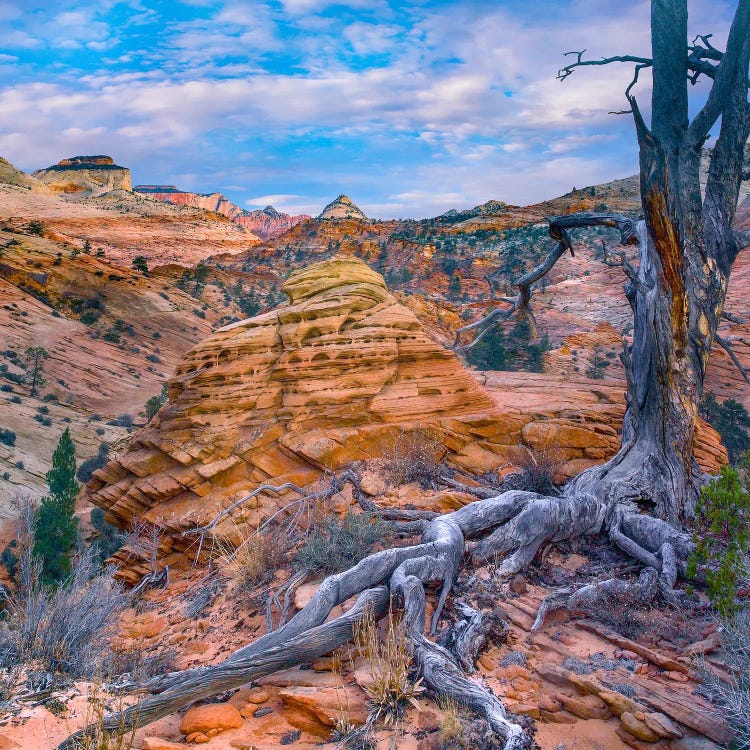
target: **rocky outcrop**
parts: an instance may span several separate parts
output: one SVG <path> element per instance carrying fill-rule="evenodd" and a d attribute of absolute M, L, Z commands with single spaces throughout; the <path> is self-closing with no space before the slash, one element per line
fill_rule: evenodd
<path fill-rule="evenodd" d="M 326 206 L 318 217 L 318 219 L 354 219 L 362 221 L 369 222 L 368 218 L 352 201 L 348 196 L 341 194 Z"/>
<path fill-rule="evenodd" d="M 63 193 L 79 193 L 98 194 L 114 190 L 132 191 L 130 169 L 115 164 L 111 157 L 103 155 L 95 156 L 78 156 L 64 159 L 50 167 L 34 172 L 33 176 L 50 187 L 54 192 Z"/>
<path fill-rule="evenodd" d="M 166 203 L 199 208 L 226 216 L 233 222 L 249 230 L 255 235 L 265 240 L 277 237 L 284 233 L 297 224 L 310 218 L 307 214 L 293 215 L 280 212 L 270 206 L 258 210 L 250 211 L 241 208 L 229 200 L 222 193 L 200 194 L 180 190 L 174 185 L 138 185 L 133 190 L 138 193 Z"/>
<path fill-rule="evenodd" d="M 451 353 L 429 338 L 416 316 L 389 293 L 381 276 L 359 260 L 335 258 L 293 273 L 283 287 L 290 303 L 265 314 L 220 329 L 188 353 L 169 382 L 169 404 L 134 438 L 126 452 L 95 473 L 86 491 L 89 500 L 107 510 L 107 518 L 125 528 L 138 518 L 167 530 L 159 550 L 174 563 L 195 541 L 182 533 L 211 520 L 226 506 L 263 483 L 309 485 L 319 479 L 323 472 L 387 454 L 404 430 L 425 429 L 445 447 L 448 461 L 458 468 L 477 473 L 507 468 L 528 455 L 526 448 L 555 449 L 565 476 L 610 457 L 619 445 L 618 431 L 622 413 L 622 388 L 597 386 L 597 391 L 565 399 L 564 381 L 543 384 L 544 396 L 536 403 L 526 393 L 530 379 L 525 372 L 515 386 L 516 401 L 509 400 L 503 383 L 486 388 Z M 260 522 L 289 502 L 290 496 L 268 497 L 247 502 L 219 533 L 236 534 L 235 523 Z M 702 455 L 704 462 L 715 468 L 724 455 L 710 429 Z M 136 581 L 148 568 L 120 552 L 120 562 L 129 561 L 123 575 Z"/>
<path fill-rule="evenodd" d="M 33 193 L 48 194 L 52 191 L 43 183 L 18 169 L 4 158 L 0 157 L 0 185 L 8 185 L 27 189 Z"/>

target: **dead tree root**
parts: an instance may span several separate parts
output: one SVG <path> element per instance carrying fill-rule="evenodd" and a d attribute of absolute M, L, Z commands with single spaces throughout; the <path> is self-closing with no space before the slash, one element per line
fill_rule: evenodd
<path fill-rule="evenodd" d="M 507 750 L 531 747 L 531 737 L 509 715 L 495 694 L 478 680 L 467 677 L 487 630 L 479 613 L 459 603 L 460 620 L 445 647 L 425 638 L 425 585 L 440 585 L 440 593 L 429 631 L 434 634 L 444 606 L 458 574 L 467 539 L 477 539 L 471 558 L 481 563 L 500 557 L 499 575 L 513 574 L 529 564 L 542 544 L 598 533 L 606 526 L 617 545 L 634 551 L 641 562 L 650 562 L 634 584 L 619 580 L 598 582 L 574 591 L 557 591 L 542 604 L 534 628 L 540 628 L 548 611 L 564 608 L 575 609 L 603 595 L 631 595 L 647 603 L 659 593 L 671 597 L 691 540 L 665 523 L 633 511 L 612 513 L 605 502 L 586 492 L 550 498 L 533 492 L 513 490 L 494 497 L 481 499 L 431 520 L 420 518 L 423 529 L 421 543 L 403 547 L 393 547 L 369 555 L 348 570 L 327 577 L 306 606 L 274 630 L 237 651 L 217 665 L 195 668 L 160 676 L 137 687 L 152 694 L 121 713 L 105 718 L 106 729 L 140 727 L 200 700 L 296 664 L 307 663 L 349 641 L 354 626 L 371 606 L 379 619 L 392 601 L 403 608 L 406 634 L 415 663 L 426 685 L 437 694 L 448 696 L 483 716 Z M 332 609 L 358 595 L 357 603 L 342 616 L 326 623 Z M 65 740 L 57 750 L 69 750 L 92 728 L 85 729 Z"/>

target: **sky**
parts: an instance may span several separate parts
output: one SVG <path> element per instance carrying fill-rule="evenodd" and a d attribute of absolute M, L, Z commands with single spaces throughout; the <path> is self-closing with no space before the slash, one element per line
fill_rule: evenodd
<path fill-rule="evenodd" d="M 173 184 L 182 189 L 205 193 L 219 191 L 245 209 L 271 204 L 281 211 L 316 214 L 339 193 L 347 194 L 369 215 L 376 218 L 427 217 L 494 199 L 524 205 L 563 194 L 571 189 L 627 176 L 637 171 L 637 149 L 630 116 L 607 114 L 625 108 L 624 92 L 633 72 L 625 65 L 581 69 L 563 83 L 554 78 L 568 50 L 585 49 L 592 58 L 626 53 L 649 55 L 649 4 L 640 0 L 406 0 L 263 0 L 0 0 L 0 155 L 28 172 L 78 154 L 107 154 L 132 171 L 133 184 Z M 693 0 L 690 4 L 691 33 L 713 33 L 717 46 L 725 39 L 736 0 Z M 636 93 L 648 113 L 649 75 L 642 75 Z M 691 88 L 691 106 L 697 107 L 705 85 Z"/>

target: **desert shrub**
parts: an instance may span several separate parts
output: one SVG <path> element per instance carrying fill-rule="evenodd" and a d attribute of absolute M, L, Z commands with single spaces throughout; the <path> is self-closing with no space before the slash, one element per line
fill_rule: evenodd
<path fill-rule="evenodd" d="M 118 426 L 126 428 L 129 432 L 132 428 L 134 423 L 133 417 L 129 414 L 120 414 L 119 416 L 112 420 L 108 422 L 109 425 L 114 426 Z"/>
<path fill-rule="evenodd" d="M 5 668 L 20 663 L 34 662 L 50 672 L 65 672 L 75 676 L 92 677 L 100 671 L 110 651 L 108 637 L 129 599 L 120 584 L 115 581 L 112 568 L 97 574 L 93 550 L 89 549 L 76 560 L 69 577 L 55 589 L 45 586 L 42 579 L 42 563 L 32 552 L 36 509 L 28 502 L 22 507 L 19 529 L 18 587 L 7 598 L 7 617 L 0 634 L 0 665 Z"/>
<path fill-rule="evenodd" d="M 415 429 L 402 432 L 396 439 L 393 446 L 384 454 L 383 469 L 392 483 L 400 485 L 417 481 L 423 489 L 436 488 L 441 475 L 445 469 L 445 461 L 447 450 L 437 435 L 426 429 Z"/>
<path fill-rule="evenodd" d="M 146 650 L 136 647 L 123 651 L 110 651 L 102 670 L 102 675 L 111 679 L 128 675 L 128 682 L 142 683 L 153 677 L 165 674 L 175 670 L 176 653 L 172 646 Z"/>
<path fill-rule="evenodd" d="M 80 465 L 76 473 L 76 477 L 78 481 L 84 484 L 90 480 L 94 471 L 104 467 L 108 460 L 110 447 L 108 443 L 103 442 L 98 446 L 98 451 L 96 455 L 85 460 Z"/>
<path fill-rule="evenodd" d="M 186 591 L 186 597 L 185 614 L 188 619 L 194 619 L 200 616 L 213 602 L 217 594 L 221 591 L 222 587 L 221 583 L 215 578 L 211 578 L 196 590 L 192 591 L 188 598 Z"/>
<path fill-rule="evenodd" d="M 5 392 L 11 393 L 13 392 L 13 388 L 11 385 L 7 384 L 2 384 L 4 385 L 0 386 L 0 391 Z"/>
<path fill-rule="evenodd" d="M 582 610 L 589 617 L 607 626 L 618 633 L 629 638 L 637 638 L 643 631 L 647 623 L 642 601 L 630 592 L 611 592 L 607 594 L 601 594 L 593 602 L 583 605 Z"/>
<path fill-rule="evenodd" d="M 39 236 L 44 236 L 45 227 L 44 223 L 40 220 L 33 220 L 28 223 L 26 230 L 29 234 Z"/>
<path fill-rule="evenodd" d="M 386 620 L 385 635 L 381 634 L 370 610 L 354 627 L 354 641 L 369 661 L 372 680 L 365 688 L 372 705 L 370 721 L 382 720 L 387 725 L 396 722 L 410 704 L 420 708 L 416 698 L 426 689 L 421 686 L 421 678 L 415 681 L 411 680 L 412 660 L 401 623 L 390 610 Z"/>
<path fill-rule="evenodd" d="M 721 677 L 703 660 L 699 665 L 704 689 L 711 699 L 722 708 L 725 716 L 735 733 L 733 747 L 737 750 L 750 750 L 750 610 L 746 609 L 725 622 L 721 632 L 721 639 L 724 650 L 724 660 L 729 678 Z"/>
<path fill-rule="evenodd" d="M 15 445 L 16 437 L 16 433 L 9 429 L 4 429 L 0 428 L 0 442 L 6 445 L 11 447 Z"/>
<path fill-rule="evenodd" d="M 15 395 L 9 399 L 10 404 L 11 403 L 18 404 L 22 402 L 22 400 L 19 396 Z"/>
<path fill-rule="evenodd" d="M 557 494 L 557 489 L 554 483 L 554 477 L 559 470 L 563 462 L 559 451 L 555 448 L 551 448 L 539 450 L 524 448 L 515 461 L 520 470 L 507 477 L 503 484 L 503 490 L 512 489 L 521 489 L 547 495 Z"/>
<path fill-rule="evenodd" d="M 2 554 L 0 554 L 0 563 L 2 563 L 8 572 L 9 577 L 13 580 L 15 577 L 18 560 L 15 549 L 17 548 L 17 544 L 15 540 L 12 540 L 3 550 Z"/>
<path fill-rule="evenodd" d="M 346 569 L 357 563 L 367 555 L 375 543 L 384 539 L 387 533 L 387 525 L 380 519 L 367 514 L 348 511 L 341 520 L 336 516 L 329 516 L 313 527 L 297 555 L 297 561 L 305 568 L 312 572 L 335 573 Z"/>
<path fill-rule="evenodd" d="M 705 572 L 708 597 L 722 616 L 728 616 L 736 611 L 736 596 L 740 580 L 748 573 L 746 556 L 750 547 L 750 494 L 747 485 L 735 468 L 727 466 L 722 468 L 720 476 L 702 489 L 697 506 L 694 535 L 695 548 L 688 562 L 688 576 L 695 578 L 700 570 Z"/>

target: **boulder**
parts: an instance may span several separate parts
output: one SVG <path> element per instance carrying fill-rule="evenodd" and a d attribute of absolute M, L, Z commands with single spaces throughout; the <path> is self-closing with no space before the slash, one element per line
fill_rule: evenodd
<path fill-rule="evenodd" d="M 187 736 L 197 733 L 206 733 L 214 729 L 221 731 L 229 729 L 239 728 L 243 726 L 243 720 L 237 708 L 228 703 L 212 703 L 192 707 L 184 715 L 179 726 L 180 733 Z"/>

